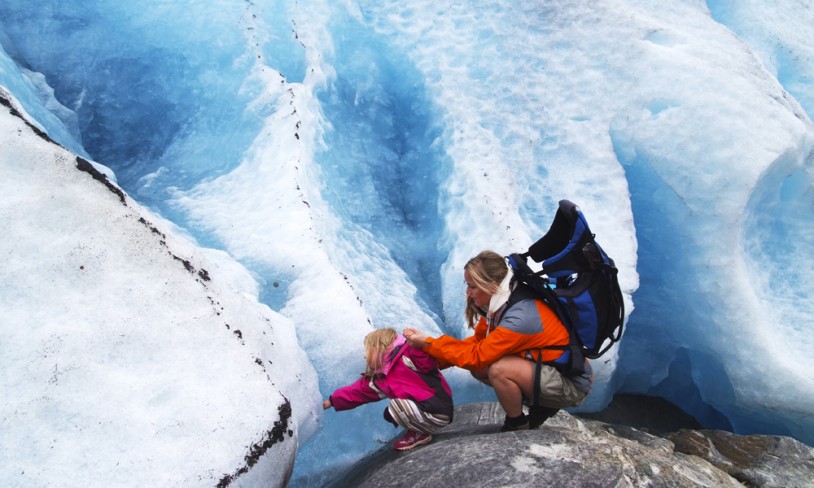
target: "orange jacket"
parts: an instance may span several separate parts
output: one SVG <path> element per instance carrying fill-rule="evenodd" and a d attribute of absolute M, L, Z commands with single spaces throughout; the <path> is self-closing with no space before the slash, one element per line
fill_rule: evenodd
<path fill-rule="evenodd" d="M 515 304 L 506 311 L 498 324 L 489 326 L 487 318 L 482 317 L 476 326 L 474 335 L 461 340 L 445 335 L 435 338 L 428 338 L 422 348 L 442 363 L 476 371 L 484 369 L 502 357 L 511 354 L 530 359 L 536 359 L 542 350 L 542 362 L 554 361 L 564 353 L 564 349 L 541 349 L 548 346 L 569 346 L 569 337 L 567 331 L 562 323 L 553 311 L 541 301 L 533 299 L 526 299 Z"/>

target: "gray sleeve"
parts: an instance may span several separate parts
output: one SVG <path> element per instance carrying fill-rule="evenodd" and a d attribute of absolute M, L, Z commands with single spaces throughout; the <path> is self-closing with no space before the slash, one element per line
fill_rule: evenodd
<path fill-rule="evenodd" d="M 543 328 L 542 321 L 534 299 L 526 299 L 515 304 L 507 310 L 498 325 L 514 332 L 522 334 L 536 334 L 542 332 Z"/>

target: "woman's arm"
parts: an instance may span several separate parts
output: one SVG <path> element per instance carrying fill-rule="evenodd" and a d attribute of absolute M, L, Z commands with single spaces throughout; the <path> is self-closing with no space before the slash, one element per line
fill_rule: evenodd
<path fill-rule="evenodd" d="M 428 336 L 424 333 L 413 327 L 408 327 L 403 330 L 402 334 L 412 346 L 422 349 Z M 487 335 L 487 328 L 486 319 L 482 317 L 475 326 L 474 335 L 469 336 L 461 340 L 463 342 L 476 342 L 484 339 Z"/>
<path fill-rule="evenodd" d="M 447 335 L 443 335 L 437 338 L 433 338 L 420 331 L 413 329 L 406 329 L 403 334 L 411 344 L 421 348 L 440 361 L 471 370 L 480 370 L 490 365 L 507 354 L 514 354 L 526 349 L 528 338 L 523 334 L 516 333 L 504 328 L 498 327 L 482 340 L 478 341 L 464 340 L 459 340 Z"/>

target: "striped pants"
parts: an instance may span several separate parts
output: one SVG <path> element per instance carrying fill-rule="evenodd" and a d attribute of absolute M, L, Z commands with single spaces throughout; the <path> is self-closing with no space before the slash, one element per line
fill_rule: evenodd
<path fill-rule="evenodd" d="M 437 414 L 433 414 L 423 411 L 414 401 L 407 399 L 392 399 L 388 405 L 387 410 L 395 422 L 402 427 L 408 430 L 430 434 L 447 425 L 450 423 L 450 417 L 445 415 Z"/>

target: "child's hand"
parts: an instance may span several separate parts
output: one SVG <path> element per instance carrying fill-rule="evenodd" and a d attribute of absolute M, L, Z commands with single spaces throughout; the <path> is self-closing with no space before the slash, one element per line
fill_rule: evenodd
<path fill-rule="evenodd" d="M 323 401 L 323 409 L 329 409 L 332 405 L 331 400 L 329 399 L 327 399 Z"/>

